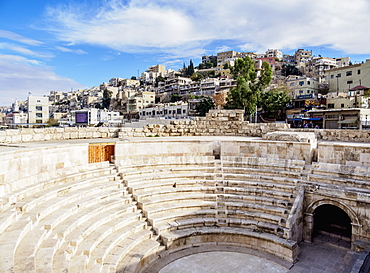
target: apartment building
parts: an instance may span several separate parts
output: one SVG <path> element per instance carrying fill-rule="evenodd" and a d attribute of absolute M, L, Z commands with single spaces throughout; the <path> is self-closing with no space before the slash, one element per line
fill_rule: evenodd
<path fill-rule="evenodd" d="M 333 69 L 338 67 L 336 60 L 336 59 L 324 57 L 313 57 L 313 58 L 309 60 L 305 63 L 304 70 L 304 74 L 310 77 L 315 77 L 318 79 L 319 83 L 327 83 L 325 75 L 325 71 Z"/>
<path fill-rule="evenodd" d="M 141 109 L 140 108 L 139 113 L 140 119 L 151 118 L 173 118 L 177 119 L 180 118 L 184 118 L 188 116 L 188 111 L 189 111 L 187 103 L 179 102 L 180 103 L 168 104 L 162 104 L 147 108 Z"/>
<path fill-rule="evenodd" d="M 350 89 L 356 86 L 360 85 L 370 87 L 370 59 L 367 59 L 365 63 L 357 64 L 349 66 L 340 67 L 326 71 L 325 70 L 325 75 L 327 80 L 329 84 L 329 92 L 346 92 Z"/>
<path fill-rule="evenodd" d="M 48 97 L 36 96 L 29 96 L 27 101 L 28 117 L 28 123 L 33 124 L 42 124 L 47 122 L 49 118 L 49 99 Z"/>
<path fill-rule="evenodd" d="M 298 49 L 295 53 L 294 57 L 295 63 L 295 64 L 300 66 L 302 65 L 310 59 L 312 58 L 312 51 L 308 51 L 303 49 Z"/>
<path fill-rule="evenodd" d="M 128 112 L 138 112 L 139 110 L 144 108 L 148 106 L 149 105 L 154 105 L 155 103 L 155 92 L 144 91 L 136 94 L 134 94 L 130 97 L 129 98 L 127 104 L 127 108 Z"/>
<path fill-rule="evenodd" d="M 279 60 L 282 60 L 283 59 L 283 55 L 281 51 L 277 49 L 268 49 L 265 54 L 265 57 L 269 57 L 276 58 Z"/>
<path fill-rule="evenodd" d="M 309 78 L 305 76 L 301 77 L 302 76 L 296 76 L 290 75 L 292 76 L 289 76 L 286 82 L 288 87 L 291 91 L 292 101 L 293 99 L 293 106 L 296 108 L 300 108 L 304 107 L 307 100 L 310 101 L 317 101 L 318 97 L 318 82 L 317 80 L 313 78 Z"/>

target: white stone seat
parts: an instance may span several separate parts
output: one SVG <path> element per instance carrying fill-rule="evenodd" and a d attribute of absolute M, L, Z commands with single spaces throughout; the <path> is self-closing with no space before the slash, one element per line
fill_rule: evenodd
<path fill-rule="evenodd" d="M 294 178 L 298 179 L 301 178 L 302 171 L 296 172 L 298 171 L 289 171 L 270 169 L 255 168 L 245 167 L 241 168 L 229 167 L 224 167 L 222 172 L 229 174 L 254 174 L 264 176 L 281 177 Z"/>
<path fill-rule="evenodd" d="M 231 168 L 242 168 L 246 167 L 258 169 L 262 168 L 263 169 L 267 169 L 280 170 L 300 172 L 302 171 L 306 164 L 304 160 L 279 159 L 274 158 L 252 157 L 240 157 L 226 156 L 222 156 L 222 163 L 224 167 Z"/>
<path fill-rule="evenodd" d="M 282 179 L 266 177 L 256 175 L 252 176 L 238 175 L 224 175 L 225 183 L 225 188 L 247 188 L 263 190 L 272 190 L 282 192 L 291 193 L 295 192 L 300 181 L 295 179 L 285 179 L 287 178 Z"/>
<path fill-rule="evenodd" d="M 77 222 L 87 221 L 99 215 L 97 219 L 94 222 L 104 223 L 103 219 L 109 215 L 112 215 L 116 217 L 119 215 L 119 209 L 121 209 L 123 204 L 127 203 L 132 200 L 119 198 L 119 196 L 112 196 L 111 199 L 99 195 L 92 199 L 89 199 L 84 202 L 80 202 L 80 200 L 69 206 L 61 208 L 56 212 L 42 219 L 38 224 L 20 243 L 15 251 L 14 260 L 14 264 L 20 266 L 24 265 L 26 260 L 30 259 L 29 264 L 34 262 L 34 258 L 37 254 L 39 248 L 47 248 L 49 251 L 41 255 L 46 256 L 52 261 L 53 254 L 69 232 L 77 227 Z M 72 216 L 68 209 L 74 210 Z M 18 271 L 22 272 L 26 270 L 23 268 Z"/>
<path fill-rule="evenodd" d="M 163 203 L 157 204 L 157 203 L 150 205 L 146 206 L 146 207 L 143 211 L 145 217 L 150 218 L 154 215 L 158 214 L 159 213 L 165 212 L 169 213 L 181 210 L 188 210 L 186 209 L 192 210 L 196 209 L 200 210 L 205 209 L 210 209 L 215 208 L 216 204 L 214 201 L 192 200 L 184 200 L 183 202 L 179 202 L 176 200 L 168 200 L 164 205 Z"/>
<path fill-rule="evenodd" d="M 35 206 L 27 212 L 22 215 L 19 220 L 8 227 L 0 236 L 0 238 L 4 237 L 13 242 L 13 251 L 9 253 L 22 252 L 25 244 L 26 248 L 30 241 L 34 244 L 34 248 L 27 248 L 28 257 L 34 255 L 34 249 L 38 247 L 51 228 L 59 223 L 72 214 L 79 204 L 84 208 L 84 202 L 86 201 L 91 204 L 98 203 L 101 198 L 107 198 L 110 194 L 117 195 L 117 184 L 114 178 L 109 184 L 110 175 L 105 181 L 104 177 L 99 178 L 103 184 L 99 186 L 93 185 L 68 192 L 62 196 L 58 196 L 54 198 L 49 197 L 44 202 L 38 201 L 41 205 Z M 24 229 L 17 229 L 16 233 L 14 229 L 23 218 L 26 224 Z M 13 255 L 7 255 L 7 260 L 14 260 Z M 31 228 L 35 236 L 27 236 Z M 90 199 L 90 197 L 95 195 L 96 198 Z"/>
<path fill-rule="evenodd" d="M 256 188 L 252 188 L 232 187 L 225 187 L 225 196 L 229 195 L 238 196 L 252 196 L 268 198 L 273 198 L 290 202 L 293 200 L 294 202 L 294 193 L 292 193 L 284 191 L 284 192 L 280 191 L 264 189 Z"/>
<path fill-rule="evenodd" d="M 367 192 L 367 194 L 370 190 L 370 180 L 365 180 L 366 179 L 364 176 L 364 180 L 354 179 L 353 178 L 339 177 L 339 175 L 334 173 L 332 174 L 324 174 L 321 172 L 315 172 L 314 170 L 314 174 L 309 174 L 307 178 L 308 181 L 313 182 L 317 182 L 325 185 L 330 185 L 343 186 L 347 188 L 352 188 L 357 191 L 362 192 Z"/>
<path fill-rule="evenodd" d="M 159 191 L 168 189 L 179 188 L 185 189 L 187 188 L 206 187 L 210 184 L 215 185 L 213 181 L 197 179 L 196 180 L 185 177 L 174 179 L 170 178 L 170 179 L 165 178 L 156 180 L 145 180 L 138 182 L 134 184 L 129 182 L 128 188 L 129 192 L 138 195 L 145 195 L 146 193 L 150 193 L 154 191 Z"/>
<path fill-rule="evenodd" d="M 225 194 L 223 197 L 223 201 L 226 202 L 238 202 L 242 204 L 253 204 L 265 206 L 270 206 L 283 209 L 288 209 L 288 210 L 292 207 L 294 200 L 295 199 L 286 200 L 277 198 L 270 197 L 251 195 L 243 195 Z"/>
<path fill-rule="evenodd" d="M 228 211 L 239 210 L 251 212 L 261 212 L 273 215 L 282 216 L 287 216 L 289 212 L 286 208 L 277 207 L 259 204 L 244 202 L 231 202 L 227 200 L 224 203 L 224 205 Z"/>
<path fill-rule="evenodd" d="M 173 192 L 169 194 L 163 195 L 154 196 L 149 199 L 146 199 L 138 202 L 139 208 L 143 209 L 144 210 L 151 210 L 151 208 L 155 207 L 157 204 L 161 206 L 166 206 L 172 203 L 193 202 L 198 201 L 196 200 L 205 201 L 216 201 L 216 195 L 214 195 L 203 193 L 194 192 L 186 193 L 179 191 L 181 192 Z"/>
<path fill-rule="evenodd" d="M 156 173 L 149 176 L 144 177 L 138 176 L 133 178 L 132 176 L 130 179 L 125 179 L 127 186 L 131 187 L 132 186 L 139 183 L 139 184 L 144 181 L 147 183 L 168 180 L 172 180 L 176 183 L 176 180 L 185 180 L 183 179 L 192 180 L 204 180 L 208 179 L 210 180 L 214 178 L 214 174 L 203 173 L 199 172 L 190 172 L 181 174 L 171 173 L 164 173 L 160 174 Z"/>
<path fill-rule="evenodd" d="M 182 195 L 195 194 L 199 193 L 208 194 L 210 195 L 215 193 L 215 187 L 201 187 L 197 186 L 193 187 L 181 187 L 182 185 L 176 183 L 176 187 L 174 189 L 173 185 L 162 187 L 157 187 L 149 191 L 146 189 L 143 191 L 135 189 L 133 195 L 136 201 L 140 202 L 144 202 L 147 200 L 151 200 L 159 198 L 167 198 L 167 196 L 177 195 L 181 194 Z"/>
<path fill-rule="evenodd" d="M 176 251 L 179 246 L 183 249 L 187 247 L 192 247 L 198 245 L 203 245 L 209 243 L 214 243 L 232 245 L 236 245 L 244 247 L 248 247 L 276 255 L 290 262 L 294 262 L 298 254 L 298 247 L 296 242 L 284 239 L 273 234 L 255 232 L 248 229 L 232 227 L 198 227 L 179 230 L 165 231 L 160 236 L 167 249 L 170 251 Z"/>
<path fill-rule="evenodd" d="M 58 236 L 62 238 L 58 247 L 53 255 L 52 261 L 53 263 L 53 268 L 64 268 L 68 267 L 68 263 L 70 258 L 74 255 L 77 250 L 77 247 L 96 229 L 107 224 L 111 226 L 112 221 L 119 221 L 125 224 L 136 222 L 141 220 L 142 216 L 139 211 L 137 213 L 135 204 L 127 204 L 122 206 L 119 208 L 115 208 L 111 211 L 103 212 L 90 219 L 80 222 L 77 227 L 71 230 L 66 230 L 64 234 L 63 227 L 61 231 L 59 231 Z"/>
<path fill-rule="evenodd" d="M 97 164 L 93 163 L 95 164 L 90 164 L 85 167 L 77 167 L 71 168 L 71 170 L 60 169 L 50 173 L 45 173 L 24 179 L 29 183 L 16 181 L 7 185 L 9 192 L 2 197 L 2 204 L 1 208 L 4 210 L 9 207 L 10 204 L 21 201 L 23 199 L 39 192 L 56 186 L 61 184 L 65 184 L 69 182 L 73 182 L 88 178 L 97 177 L 104 175 L 110 174 L 112 169 L 109 166 L 109 164 Z"/>
<path fill-rule="evenodd" d="M 100 272 L 125 273 L 133 273 L 137 272 L 137 268 L 141 268 L 145 264 L 147 264 L 154 260 L 158 258 L 158 253 L 165 251 L 165 247 L 160 245 L 158 241 L 151 239 L 144 241 L 140 244 L 136 246 L 130 251 L 129 255 L 126 255 L 124 259 L 122 259 L 118 265 L 115 261 L 113 264 L 109 258 L 112 257 L 114 258 L 119 255 L 112 255 L 109 257 L 107 257 L 107 264 L 103 266 L 102 271 Z"/>
<path fill-rule="evenodd" d="M 140 240 L 149 239 L 152 234 L 149 230 L 145 229 L 147 224 L 143 221 L 136 221 L 129 223 L 121 223 L 118 221 L 113 221 L 110 226 L 106 225 L 98 228 L 88 236 L 84 240 L 79 246 L 75 255 L 71 257 L 68 266 L 68 272 L 79 272 L 77 268 L 81 268 L 81 262 L 84 261 L 84 268 L 88 267 L 88 265 L 99 264 L 99 268 L 106 254 L 107 248 L 111 249 L 120 242 L 130 242 L 130 245 L 140 243 Z M 134 236 L 136 240 L 129 240 L 130 236 Z M 86 258 L 81 260 L 80 256 L 84 256 Z M 133 234 L 139 234 L 138 238 Z"/>
<path fill-rule="evenodd" d="M 183 208 L 185 207 L 180 207 L 176 209 L 172 209 L 171 211 L 166 211 L 166 210 L 153 213 L 148 218 L 149 223 L 153 226 L 154 230 L 155 228 L 156 230 L 157 224 L 160 224 L 164 222 L 169 222 L 181 219 L 190 219 L 199 217 L 200 218 L 215 218 L 217 213 L 217 209 L 207 207 L 207 206 L 203 208 L 198 206 L 198 207 L 194 206 L 196 207 L 191 207 Z"/>
<path fill-rule="evenodd" d="M 150 166 L 150 168 L 140 169 L 126 170 L 128 169 L 122 170 L 122 174 L 123 174 L 125 179 L 128 179 L 138 177 L 146 177 L 154 175 L 152 174 L 164 175 L 173 173 L 174 174 L 187 174 L 197 171 L 195 172 L 202 173 L 213 173 L 214 171 L 214 167 L 205 167 L 201 165 L 192 165 L 178 166 L 176 165 L 171 167 L 167 166 L 163 166 L 160 164 L 156 165 L 158 166 Z"/>
<path fill-rule="evenodd" d="M 255 220 L 257 221 L 269 223 L 282 226 L 283 227 L 285 227 L 286 219 L 288 218 L 281 215 L 275 215 L 258 211 L 252 211 L 244 210 L 239 208 L 233 209 L 235 210 L 228 209 L 226 213 L 225 218 L 229 218 L 229 217 L 233 218 L 237 218 L 251 220 Z"/>
<path fill-rule="evenodd" d="M 206 226 L 214 226 L 218 225 L 218 219 L 215 217 L 204 217 L 196 215 L 193 216 L 195 217 L 189 218 L 180 218 L 171 220 L 169 219 L 165 219 L 161 222 L 156 220 L 156 224 L 153 228 L 156 233 L 157 234 L 161 234 L 163 231 L 168 230 L 173 230 L 187 228 L 191 227 Z"/>

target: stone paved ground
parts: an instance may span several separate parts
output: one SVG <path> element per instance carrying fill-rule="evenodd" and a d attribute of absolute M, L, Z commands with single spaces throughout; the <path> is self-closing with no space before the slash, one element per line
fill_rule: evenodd
<path fill-rule="evenodd" d="M 325 236 L 322 236 L 315 239 L 313 243 L 308 243 L 302 242 L 300 245 L 301 253 L 298 261 L 289 271 L 289 273 L 351 273 L 355 263 L 360 256 L 360 254 L 350 250 L 349 247 L 349 242 Z"/>

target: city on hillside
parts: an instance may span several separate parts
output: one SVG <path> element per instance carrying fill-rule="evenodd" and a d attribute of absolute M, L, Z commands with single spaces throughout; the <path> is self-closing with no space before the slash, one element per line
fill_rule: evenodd
<path fill-rule="evenodd" d="M 285 55 L 278 49 L 270 49 L 263 54 L 230 51 L 217 53 L 217 56 L 202 56 L 202 62 L 195 66 L 191 59 L 189 64 L 176 71 L 159 64 L 148 68 L 140 77 L 122 78 L 114 78 L 90 89 L 72 90 L 67 92 L 53 91 L 44 96 L 29 95 L 26 101 L 15 101 L 11 107 L 1 107 L 0 112 L 0 128 L 42 127 L 49 126 L 126 126 L 130 127 L 141 126 L 151 123 L 168 123 L 175 119 L 189 119 L 206 114 L 209 109 L 231 109 L 234 105 L 230 103 L 232 95 L 241 90 L 243 83 L 235 77 L 239 59 L 247 59 L 252 62 L 254 76 L 259 82 L 267 74 L 264 65 L 268 64 L 271 75 L 267 83 L 260 92 L 252 109 L 244 117 L 251 122 L 287 122 L 294 128 L 357 129 L 370 129 L 370 121 L 369 97 L 370 93 L 370 59 L 353 65 L 349 57 L 332 58 L 313 55 L 312 51 L 297 49 L 294 55 Z M 250 78 L 246 84 L 250 90 L 254 90 Z"/>

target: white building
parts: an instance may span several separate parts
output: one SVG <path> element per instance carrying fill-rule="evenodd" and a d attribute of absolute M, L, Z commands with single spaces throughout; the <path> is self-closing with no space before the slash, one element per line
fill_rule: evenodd
<path fill-rule="evenodd" d="M 48 121 L 49 117 L 49 99 L 48 97 L 36 96 L 29 96 L 28 99 L 28 123 L 33 124 L 40 124 L 45 123 Z"/>
<path fill-rule="evenodd" d="M 163 104 L 148 108 L 140 109 L 139 111 L 140 119 L 151 118 L 157 118 L 161 117 L 170 118 L 183 118 L 188 116 L 188 111 L 189 111 L 187 103 L 184 103 L 180 102 L 182 103 L 170 104 Z"/>
<path fill-rule="evenodd" d="M 100 123 L 103 123 L 111 125 L 117 125 L 121 123 L 122 121 L 119 112 L 111 112 L 106 109 L 88 108 L 90 109 L 75 110 L 71 111 L 71 120 L 70 125 L 79 126 L 91 126 L 96 125 Z"/>

